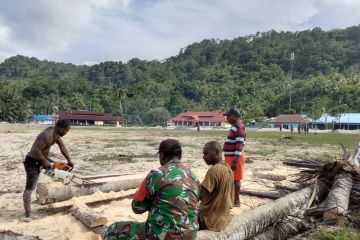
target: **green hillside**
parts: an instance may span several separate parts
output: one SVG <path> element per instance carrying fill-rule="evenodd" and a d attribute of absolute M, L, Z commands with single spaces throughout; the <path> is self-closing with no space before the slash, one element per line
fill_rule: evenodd
<path fill-rule="evenodd" d="M 144 61 L 137 59 L 132 59 L 126 63 L 109 61 L 91 66 L 78 66 L 71 64 L 59 63 L 21 56 L 11 57 L 0 64 L 0 121 L 24 121 L 30 114 L 49 114 L 68 109 L 89 109 L 97 111 L 105 111 L 126 117 L 128 122 L 136 124 L 153 124 L 161 122 L 166 117 L 188 110 L 222 110 L 234 105 L 243 109 L 246 119 L 275 116 L 280 113 L 305 113 L 315 117 L 324 112 L 360 112 L 360 25 L 348 28 L 324 31 L 319 28 L 298 32 L 281 32 L 271 31 L 238 38 L 231 40 L 204 40 L 199 43 L 194 43 L 181 50 L 178 55 L 162 61 Z M 295 55 L 291 76 L 291 66 L 290 55 L 293 51 Z"/>

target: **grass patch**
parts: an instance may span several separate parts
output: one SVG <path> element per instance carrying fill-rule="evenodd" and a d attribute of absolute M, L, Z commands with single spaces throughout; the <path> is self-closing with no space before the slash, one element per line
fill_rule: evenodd
<path fill-rule="evenodd" d="M 291 141 L 286 141 L 297 144 L 308 143 L 314 145 L 320 145 L 324 144 L 339 145 L 342 143 L 347 147 L 353 149 L 360 138 L 358 134 L 333 133 L 323 133 L 313 134 L 313 133 L 306 135 L 304 134 L 276 132 L 262 132 L 248 131 L 247 136 L 248 139 L 282 139 L 282 136 L 292 137 Z"/>
<path fill-rule="evenodd" d="M 318 240 L 359 240 L 360 238 L 360 232 L 348 226 L 344 226 L 346 227 L 340 227 L 331 229 L 327 228 L 322 228 L 318 230 L 315 234 L 315 238 Z"/>

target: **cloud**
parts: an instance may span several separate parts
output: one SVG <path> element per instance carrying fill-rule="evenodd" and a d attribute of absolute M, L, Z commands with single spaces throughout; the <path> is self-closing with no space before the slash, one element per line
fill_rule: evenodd
<path fill-rule="evenodd" d="M 157 59 L 161 60 L 177 54 L 181 48 L 205 38 L 211 38 L 230 39 L 258 32 L 274 29 L 280 31 L 294 31 L 317 27 L 325 29 L 342 28 L 360 23 L 360 1 L 354 0 L 301 0 L 297 1 L 285 0 L 174 0 L 75 0 L 34 0 L 30 1 L 22 0 L 0 1 L 0 61 L 10 55 L 20 54 L 52 60 L 70 62 L 78 64 L 98 62 L 107 60 L 126 61 L 134 57 L 150 60 Z"/>

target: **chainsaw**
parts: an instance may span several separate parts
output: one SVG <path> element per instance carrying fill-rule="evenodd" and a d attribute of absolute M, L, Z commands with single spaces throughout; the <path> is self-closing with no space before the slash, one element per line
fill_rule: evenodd
<path fill-rule="evenodd" d="M 71 182 L 81 185 L 94 184 L 94 182 L 83 179 L 79 177 L 78 177 L 72 173 L 73 167 L 65 163 L 59 162 L 54 162 L 53 167 L 52 167 L 48 169 L 41 169 L 44 174 L 53 178 L 61 180 L 64 185 L 66 185 L 70 183 Z"/>

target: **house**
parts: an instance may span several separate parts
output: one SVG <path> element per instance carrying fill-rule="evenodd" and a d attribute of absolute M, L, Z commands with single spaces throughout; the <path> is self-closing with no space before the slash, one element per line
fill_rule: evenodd
<path fill-rule="evenodd" d="M 273 128 L 279 128 L 281 125 L 283 128 L 290 129 L 291 127 L 296 128 L 300 125 L 302 125 L 302 126 L 308 123 L 309 121 L 306 115 L 300 114 L 281 114 L 271 120 L 270 122 Z"/>
<path fill-rule="evenodd" d="M 197 124 L 202 127 L 225 127 L 226 122 L 226 118 L 221 111 L 207 112 L 193 112 L 189 111 L 187 112 L 181 113 L 175 117 L 169 119 L 170 124 L 174 126 L 183 127 L 193 127 L 197 126 Z"/>
<path fill-rule="evenodd" d="M 70 111 L 65 111 L 59 112 L 59 119 L 62 120 L 67 120 L 73 125 L 93 125 L 97 126 L 110 125 L 115 125 L 117 126 L 125 124 L 123 119 L 119 117 L 115 117 L 110 113 L 96 112 L 84 110 L 68 110 Z"/>
<path fill-rule="evenodd" d="M 33 115 L 31 118 L 31 122 L 38 123 L 36 124 L 41 124 L 50 125 L 55 124 L 58 118 L 58 116 L 56 115 Z"/>
<path fill-rule="evenodd" d="M 317 120 L 312 123 L 317 126 L 317 128 L 322 130 L 328 128 L 338 129 L 355 130 L 360 129 L 360 113 L 341 113 L 336 116 L 332 116 L 329 114 L 324 114 Z"/>

